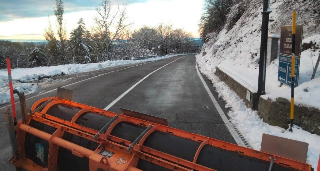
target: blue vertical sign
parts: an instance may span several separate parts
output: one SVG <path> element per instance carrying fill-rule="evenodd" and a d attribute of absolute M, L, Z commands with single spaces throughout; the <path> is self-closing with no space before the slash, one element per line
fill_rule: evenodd
<path fill-rule="evenodd" d="M 291 65 L 292 58 L 293 57 L 281 54 L 280 53 L 279 60 L 279 64 L 278 77 L 278 81 L 282 83 L 286 84 L 291 87 Z M 301 58 L 297 57 L 295 59 L 295 81 L 294 86 L 296 87 L 298 86 L 299 74 L 300 59 Z"/>
<path fill-rule="evenodd" d="M 278 81 L 287 85 L 291 87 L 292 78 L 291 77 L 292 56 L 292 28 L 291 24 L 286 26 L 281 26 L 280 49 L 279 61 L 278 74 Z M 296 25 L 295 44 L 295 81 L 294 86 L 296 87 L 298 86 L 299 74 L 300 59 L 301 53 L 301 49 L 302 39 L 303 29 L 302 25 Z"/>

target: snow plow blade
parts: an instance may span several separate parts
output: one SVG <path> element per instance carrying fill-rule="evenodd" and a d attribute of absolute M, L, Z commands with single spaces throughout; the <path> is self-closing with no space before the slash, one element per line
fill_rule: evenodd
<path fill-rule="evenodd" d="M 203 171 L 210 170 L 230 170 L 234 171 L 239 170 L 254 170 L 291 171 L 295 170 L 310 171 L 311 167 L 309 164 L 254 150 L 218 140 L 191 133 L 167 126 L 165 120 L 134 112 L 123 111 L 124 115 L 107 111 L 68 100 L 55 97 L 41 99 L 32 105 L 30 113 L 28 113 L 27 121 L 20 121 L 15 127 L 18 152 L 14 155 L 10 161 L 17 169 L 22 168 L 28 170 L 88 170 L 92 171 L 123 170 L 131 171 L 146 170 L 156 171 L 177 170 L 199 170 Z"/>

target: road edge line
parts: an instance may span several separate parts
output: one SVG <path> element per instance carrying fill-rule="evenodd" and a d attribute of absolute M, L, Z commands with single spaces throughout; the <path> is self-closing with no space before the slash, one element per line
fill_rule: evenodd
<path fill-rule="evenodd" d="M 184 57 L 181 57 L 177 59 L 168 63 L 153 71 L 144 77 L 128 89 L 119 96 L 106 107 L 105 106 L 104 110 L 108 110 L 113 106 L 119 101 L 132 90 L 143 81 L 151 75 L 161 69 L 169 65 L 182 58 Z"/>
<path fill-rule="evenodd" d="M 199 77 L 202 83 L 210 98 L 217 110 L 219 114 L 226 126 L 232 136 L 238 145 L 245 147 L 247 147 L 246 146 L 242 139 L 241 139 L 239 135 L 234 128 L 232 123 L 230 122 L 220 106 L 213 95 L 208 86 L 205 82 L 202 76 L 199 71 L 198 67 L 196 64 L 196 69 Z"/>

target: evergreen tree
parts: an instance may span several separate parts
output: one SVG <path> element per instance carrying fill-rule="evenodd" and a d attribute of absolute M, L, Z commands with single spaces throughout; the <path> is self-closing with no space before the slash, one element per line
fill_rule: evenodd
<path fill-rule="evenodd" d="M 78 27 L 71 32 L 70 43 L 71 48 L 73 57 L 73 62 L 82 63 L 84 63 L 91 62 L 90 53 L 92 49 L 93 48 L 89 45 L 90 41 L 90 32 L 86 30 L 85 24 L 82 18 L 81 18 L 78 23 Z"/>
<path fill-rule="evenodd" d="M 34 67 L 39 66 L 44 66 L 48 64 L 47 60 L 48 60 L 46 55 L 40 48 L 36 47 L 35 48 L 29 56 L 30 56 L 29 61 L 31 63 L 28 65 Z"/>

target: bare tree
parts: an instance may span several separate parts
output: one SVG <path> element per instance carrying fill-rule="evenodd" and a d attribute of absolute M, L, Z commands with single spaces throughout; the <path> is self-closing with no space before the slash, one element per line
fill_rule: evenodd
<path fill-rule="evenodd" d="M 159 43 L 160 40 L 158 39 L 160 38 L 159 34 L 158 34 L 156 29 L 151 27 L 145 26 L 143 26 L 143 27 L 138 30 L 137 30 L 132 34 L 132 38 L 135 42 L 136 43 L 142 48 L 147 49 L 150 51 L 155 50 L 155 49 Z"/>
<path fill-rule="evenodd" d="M 121 38 L 129 24 L 126 24 L 126 7 L 127 6 L 123 5 L 122 6 L 118 5 L 115 10 L 113 5 L 112 7 L 110 0 L 102 0 L 102 2 L 101 6 L 96 8 L 98 15 L 94 18 L 96 25 L 93 29 L 93 36 L 96 42 L 97 56 L 98 61 L 104 60 L 108 60 L 112 58 L 112 47 L 114 42 L 120 38 Z M 114 30 L 113 32 L 111 31 Z"/>
<path fill-rule="evenodd" d="M 194 52 L 198 51 L 194 49 L 200 48 L 191 37 L 191 34 L 182 29 L 173 29 L 171 25 L 159 24 L 157 28 L 147 27 L 149 26 L 145 26 L 133 32 L 131 40 L 129 41 L 133 41 L 139 51 L 139 54 L 145 55 L 149 56 L 154 54 L 161 55 L 165 55 L 169 53 L 185 53 Z"/>
<path fill-rule="evenodd" d="M 157 29 L 158 33 L 160 36 L 160 42 L 161 42 L 160 44 L 161 48 L 160 46 L 161 55 L 168 54 L 169 52 L 169 43 L 171 38 L 171 34 L 173 30 L 172 27 L 172 25 L 168 25 L 160 24 L 159 25 Z"/>
<path fill-rule="evenodd" d="M 46 30 L 45 28 L 45 32 L 44 36 L 47 41 L 47 49 L 49 56 L 50 54 L 50 59 L 51 63 L 56 63 L 59 59 L 58 60 L 59 55 L 58 42 L 56 38 L 53 30 L 52 27 L 50 20 L 49 21 L 49 26 Z"/>
<path fill-rule="evenodd" d="M 199 30 L 201 37 L 202 41 L 207 42 L 211 39 L 210 33 L 215 32 L 216 34 L 220 32 L 223 28 L 227 20 L 227 15 L 234 4 L 239 2 L 241 1 L 227 0 L 206 0 L 205 3 L 206 1 L 204 12 L 201 17 L 199 25 Z"/>

